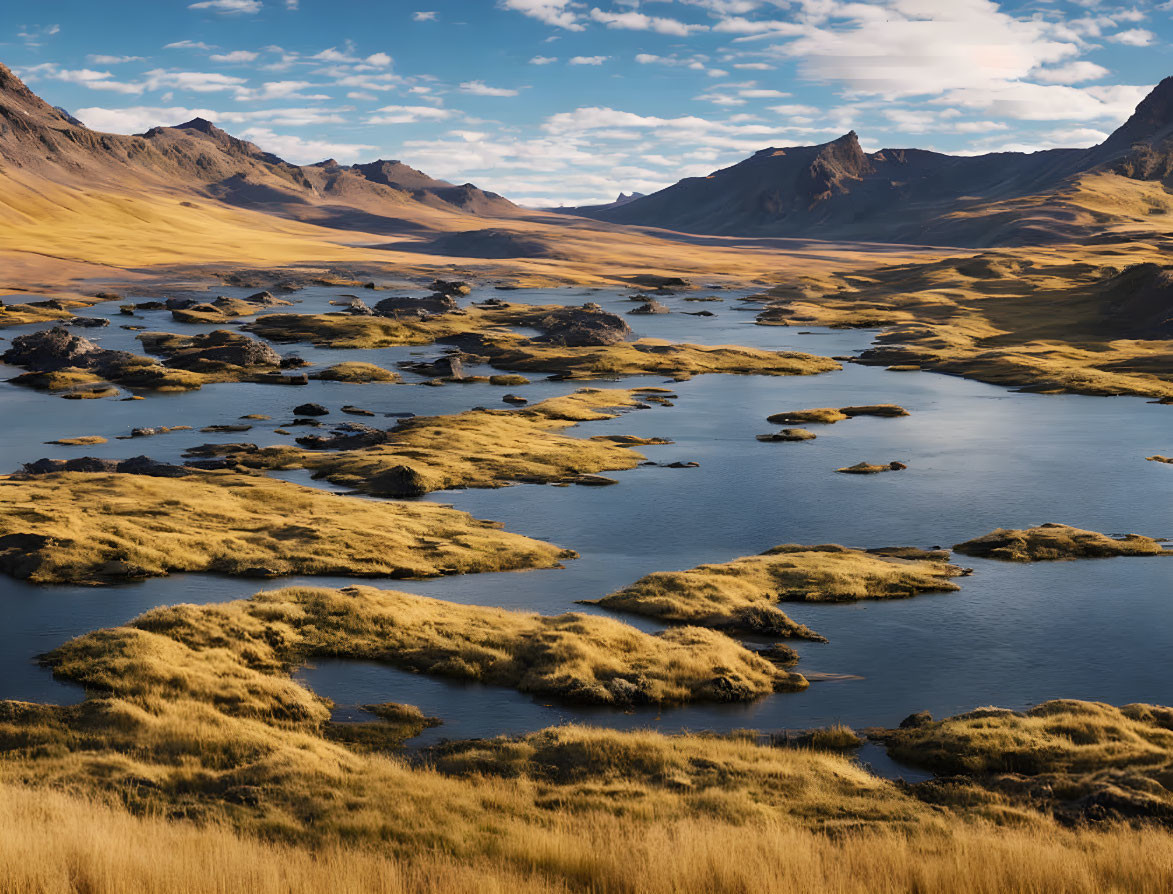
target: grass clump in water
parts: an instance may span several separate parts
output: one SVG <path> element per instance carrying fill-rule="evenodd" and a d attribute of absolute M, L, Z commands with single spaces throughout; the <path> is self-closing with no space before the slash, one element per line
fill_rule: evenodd
<path fill-rule="evenodd" d="M 955 591 L 960 588 L 949 579 L 961 575 L 963 570 L 938 558 L 904 559 L 836 545 L 806 546 L 787 544 L 758 555 L 739 558 L 727 563 L 703 565 L 683 572 L 655 572 L 596 602 L 601 606 L 669 621 L 748 631 L 774 636 L 821 640 L 822 636 L 791 619 L 774 604 L 782 601 L 817 602 L 904 598 L 926 592 Z"/>
<path fill-rule="evenodd" d="M 424 503 L 381 503 L 343 496 L 264 477 L 221 472 L 197 473 L 175 479 L 142 475 L 68 472 L 0 481 L 0 570 L 39 583 L 104 583 L 191 571 L 266 577 L 292 574 L 412 577 L 555 566 L 573 552 L 501 530 L 499 526 L 443 506 Z"/>
<path fill-rule="evenodd" d="M 1028 529 L 998 529 L 986 535 L 958 544 L 953 548 L 958 552 L 975 557 L 1020 562 L 1043 561 L 1084 558 L 1103 558 L 1123 556 L 1173 555 L 1173 553 L 1164 549 L 1159 541 L 1142 535 L 1130 534 L 1118 539 L 1097 532 L 1080 529 L 1057 523 L 1048 523 Z"/>

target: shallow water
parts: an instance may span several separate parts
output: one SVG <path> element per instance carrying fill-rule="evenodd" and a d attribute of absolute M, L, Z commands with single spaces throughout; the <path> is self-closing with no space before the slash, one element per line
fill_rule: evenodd
<path fill-rule="evenodd" d="M 613 474 L 621 483 L 608 489 L 529 486 L 432 494 L 430 498 L 504 523 L 508 529 L 573 548 L 582 554 L 564 569 L 385 583 L 391 587 L 457 601 L 550 613 L 593 609 L 574 602 L 601 596 L 649 572 L 727 560 L 786 542 L 944 546 L 999 528 L 1059 521 L 1106 532 L 1173 536 L 1173 469 L 1143 459 L 1173 446 L 1172 408 L 1138 399 L 1027 395 L 957 378 L 849 365 L 839 372 L 810 377 L 705 376 L 671 386 L 679 396 L 673 407 L 657 406 L 575 429 L 581 435 L 610 432 L 670 437 L 675 444 L 642 449 L 653 461 L 697 460 L 700 469 L 645 467 Z M 623 712 L 552 705 L 506 689 L 457 683 L 361 662 L 321 662 L 297 675 L 350 716 L 358 704 L 389 701 L 412 703 L 445 721 L 419 741 L 530 730 L 568 719 L 624 727 L 793 729 L 842 721 L 854 726 L 891 725 L 918 709 L 943 715 L 989 703 L 1018 708 L 1054 697 L 1173 703 L 1173 682 L 1166 671 L 1173 657 L 1173 560 L 1127 558 L 1018 566 L 972 559 L 961 592 L 891 602 L 785 606 L 789 614 L 831 638 L 828 644 L 798 643 L 801 671 L 855 676 L 742 706 L 707 706 Z M 525 387 L 315 384 L 302 387 L 232 384 L 132 401 L 67 401 L 0 383 L 0 411 L 10 424 L 0 444 L 0 471 L 42 456 L 125 456 L 141 453 L 175 461 L 188 445 L 217 441 L 290 442 L 272 431 L 304 400 L 325 403 L 334 422 L 344 402 L 382 413 L 449 413 L 477 405 L 497 406 L 507 390 L 535 400 L 572 391 L 581 384 L 536 379 Z M 198 574 L 109 588 L 37 587 L 0 578 L 0 698 L 73 701 L 81 695 L 34 664 L 34 656 L 86 630 L 123 622 L 153 605 L 228 600 L 256 591 L 257 583 Z M 714 310 L 712 318 L 670 315 L 628 317 L 639 335 L 714 344 L 733 343 L 830 355 L 862 350 L 871 333 L 754 326 L 729 291 L 723 303 L 684 303 L 679 296 L 659 299 L 672 308 Z M 781 410 L 878 402 L 899 402 L 913 414 L 899 419 L 858 418 L 814 429 L 817 441 L 760 444 L 753 435 L 772 430 L 763 417 Z M 598 302 L 613 310 L 629 309 L 628 292 L 558 289 L 476 294 L 532 303 Z M 244 434 L 176 432 L 145 439 L 113 440 L 136 426 L 225 423 L 249 412 L 273 416 Z M 317 365 L 358 358 L 382 363 L 439 353 L 434 347 L 342 352 L 282 344 Z M 109 329 L 77 331 L 110 347 L 137 348 L 113 304 L 94 308 L 115 321 Z M 838 475 L 833 469 L 861 461 L 905 461 L 907 471 L 870 476 Z M 321 311 L 344 290 L 306 289 L 292 311 Z M 98 447 L 46 447 L 41 441 L 90 433 L 112 438 Z M 141 314 L 147 328 L 189 332 L 185 327 L 160 312 Z M 317 578 L 298 581 L 338 587 L 352 580 Z M 643 377 L 618 384 L 659 384 L 661 377 Z M 281 476 L 310 484 L 304 472 Z M 645 630 L 657 625 L 627 616 Z"/>

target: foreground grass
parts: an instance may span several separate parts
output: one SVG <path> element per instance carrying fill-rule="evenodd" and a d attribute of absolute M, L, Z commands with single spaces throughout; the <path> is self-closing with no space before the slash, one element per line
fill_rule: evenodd
<path fill-rule="evenodd" d="M 549 399 L 520 410 L 475 409 L 452 415 L 410 418 L 399 424 L 382 444 L 358 449 L 324 452 L 291 447 L 256 448 L 252 445 L 227 445 L 211 449 L 217 455 L 253 469 L 311 469 L 315 476 L 368 494 L 384 496 L 411 496 L 454 487 L 498 487 L 519 481 L 550 482 L 605 471 L 635 468 L 645 456 L 614 440 L 573 438 L 560 432 L 579 422 L 612 418 L 640 403 L 639 391 L 582 389 L 570 395 Z"/>
<path fill-rule="evenodd" d="M 515 894 L 588 890 L 640 894 L 785 890 L 805 894 L 885 894 L 910 891 L 1095 894 L 1102 892 L 1164 892 L 1173 884 L 1173 842 L 1167 834 L 1151 830 L 1067 831 L 960 826 L 945 832 L 912 835 L 876 830 L 827 835 L 775 820 L 738 824 L 698 818 L 650 825 L 637 820 L 553 811 L 547 826 L 516 829 L 506 849 L 477 856 L 458 856 L 431 848 L 408 852 L 390 845 L 371 849 L 336 843 L 306 848 L 256 839 L 217 822 L 202 825 L 133 816 L 121 808 L 54 791 L 5 784 L 0 789 L 0 890 L 6 894 L 122 894 L 131 890 L 143 894 L 318 894 L 438 894 L 457 891 Z"/>
<path fill-rule="evenodd" d="M 704 565 L 682 572 L 655 572 L 596 602 L 613 610 L 627 611 L 663 620 L 807 639 L 823 639 L 819 634 L 796 622 L 774 605 L 781 601 L 849 601 L 908 597 L 925 592 L 955 591 L 960 588 L 948 578 L 962 574 L 962 568 L 948 564 L 939 553 L 927 553 L 921 558 L 908 559 L 834 545 L 806 546 L 785 544 L 755 556 L 744 557 L 725 563 Z"/>
<path fill-rule="evenodd" d="M 39 583 L 100 583 L 194 571 L 265 577 L 292 574 L 412 577 L 553 566 L 574 554 L 554 546 L 501 530 L 499 526 L 443 506 L 424 503 L 381 503 L 343 496 L 264 477 L 223 472 L 194 473 L 178 478 L 75 472 L 0 481 L 0 570 Z"/>

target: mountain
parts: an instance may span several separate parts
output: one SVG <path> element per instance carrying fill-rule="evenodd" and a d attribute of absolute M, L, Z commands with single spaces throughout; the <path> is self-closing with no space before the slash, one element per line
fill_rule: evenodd
<path fill-rule="evenodd" d="M 434 179 L 396 160 L 346 166 L 331 160 L 307 166 L 293 165 L 247 141 L 234 137 L 201 117 L 172 127 L 161 126 L 133 136 L 96 133 L 68 113 L 43 101 L 6 68 L 0 64 L 0 162 L 8 169 L 91 183 L 127 183 L 195 190 L 222 202 L 281 213 L 294 219 L 377 232 L 383 229 L 371 216 L 386 211 L 389 206 L 417 203 L 437 210 L 506 218 L 527 213 L 504 198 L 470 184 L 458 185 Z"/>
<path fill-rule="evenodd" d="M 1166 144 L 1173 135 L 1173 78 L 1166 78 L 1139 104 L 1134 114 L 1101 145 L 1085 149 L 1055 149 L 1029 153 L 1007 152 L 958 157 L 920 149 L 885 149 L 872 153 L 864 152 L 854 131 L 822 145 L 763 149 L 740 163 L 703 177 L 688 178 L 655 193 L 628 202 L 564 210 L 599 220 L 707 235 L 766 236 L 978 246 L 1076 240 L 1095 234 L 1096 215 L 1079 204 L 1085 177 L 1106 174 L 1157 182 L 1173 172 L 1173 152 Z"/>

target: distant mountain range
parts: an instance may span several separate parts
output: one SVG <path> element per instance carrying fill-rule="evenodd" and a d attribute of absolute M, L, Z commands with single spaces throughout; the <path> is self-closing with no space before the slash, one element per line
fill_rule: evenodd
<path fill-rule="evenodd" d="M 1092 148 L 956 156 L 912 148 L 864 152 L 854 131 L 823 145 L 763 149 L 742 162 L 704 177 L 688 178 L 650 195 L 622 194 L 610 204 L 548 212 L 522 208 L 494 193 L 433 178 L 395 159 L 345 166 L 332 159 L 309 165 L 294 165 L 199 118 L 137 135 L 102 134 L 41 99 L 0 64 L 0 225 L 24 227 L 37 220 L 84 230 L 88 218 L 111 227 L 168 227 L 179 233 L 187 225 L 174 207 L 195 201 L 264 216 L 277 226 L 282 220 L 397 239 L 420 252 L 457 258 L 563 258 L 574 243 L 578 254 L 598 254 L 590 242 L 606 231 L 608 246 L 635 238 L 630 226 L 655 229 L 670 239 L 727 236 L 757 240 L 768 237 L 977 247 L 1111 239 L 1168 228 L 1157 216 L 1173 214 L 1163 183 L 1173 178 L 1173 77 L 1163 80 L 1106 141 Z M 111 213 L 118 202 L 151 203 L 150 210 Z M 49 224 L 37 232 L 38 245 L 53 242 Z M 204 216 L 208 234 L 217 226 Z"/>
<path fill-rule="evenodd" d="M 1173 153 L 1167 143 L 1173 131 L 1173 78 L 1166 78 L 1139 104 L 1134 114 L 1102 144 L 1086 149 L 1054 149 L 1030 153 L 1004 152 L 959 157 L 920 149 L 885 149 L 872 153 L 864 152 L 854 131 L 822 145 L 763 149 L 740 163 L 705 176 L 688 178 L 648 196 L 562 211 L 609 222 L 712 235 L 795 237 L 947 245 L 1019 244 L 1085 238 L 1093 234 L 1077 212 L 1080 177 L 1093 174 L 1110 174 L 1134 179 L 1161 180 L 1173 173 Z M 1015 202 L 1030 197 L 1037 199 L 1030 210 Z"/>

